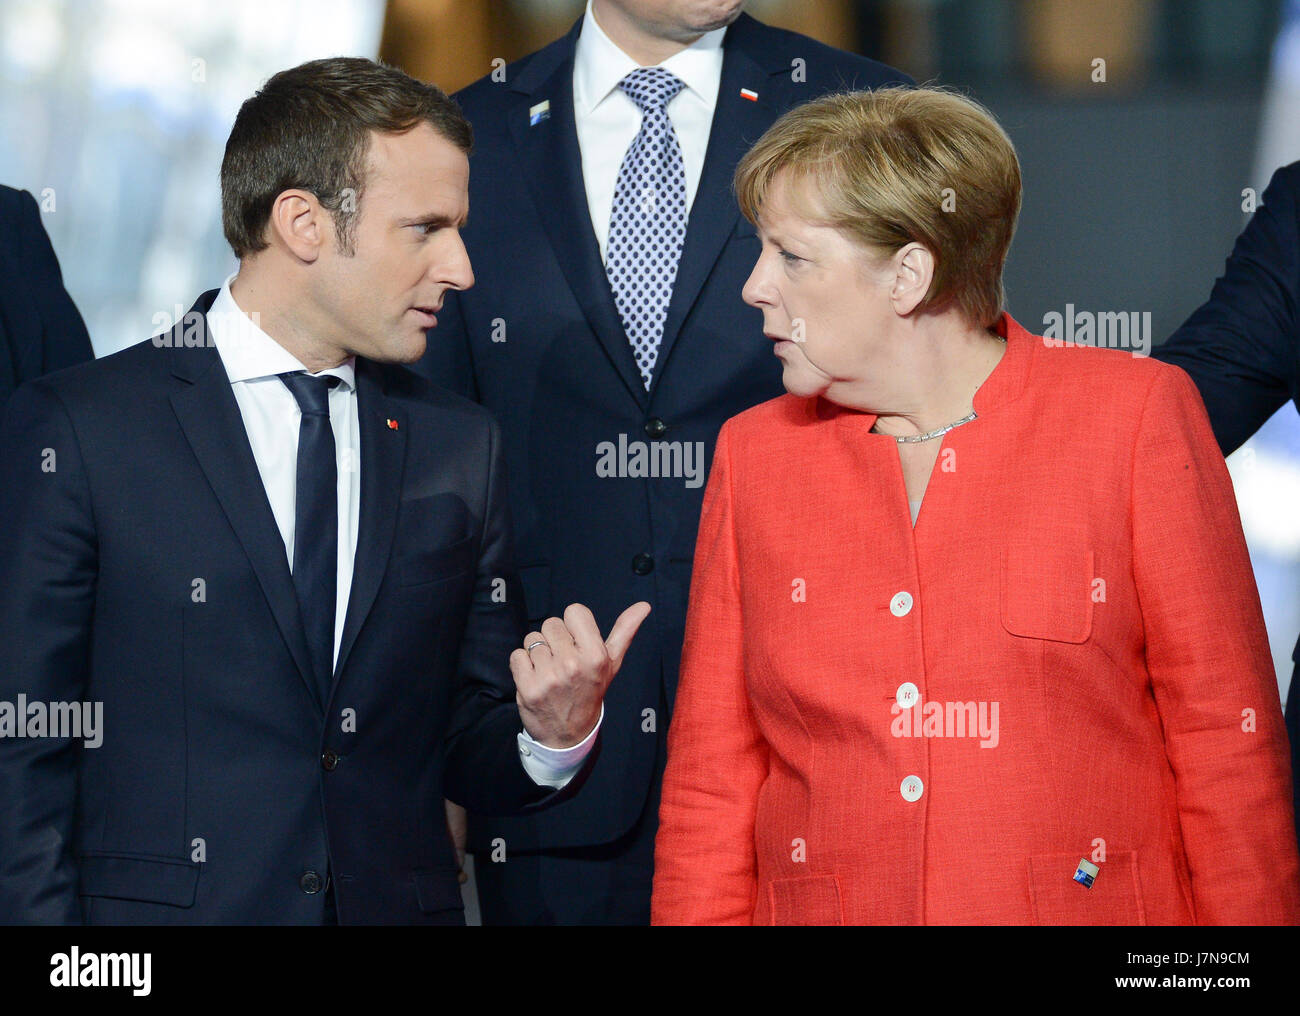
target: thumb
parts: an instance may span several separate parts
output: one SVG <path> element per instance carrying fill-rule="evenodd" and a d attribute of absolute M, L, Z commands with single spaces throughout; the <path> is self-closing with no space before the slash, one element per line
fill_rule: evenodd
<path fill-rule="evenodd" d="M 613 664 L 614 674 L 620 668 L 625 654 L 641 624 L 651 611 L 650 603 L 643 601 L 639 601 L 625 609 L 615 622 L 605 643 L 607 652 Z"/>

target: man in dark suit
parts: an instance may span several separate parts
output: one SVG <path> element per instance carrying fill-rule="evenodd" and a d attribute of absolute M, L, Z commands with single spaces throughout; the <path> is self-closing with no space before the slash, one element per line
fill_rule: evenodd
<path fill-rule="evenodd" d="M 574 792 L 593 759 L 603 693 L 648 605 L 634 605 L 606 641 L 579 604 L 522 640 L 499 435 L 487 412 L 400 367 L 419 358 L 445 293 L 474 283 L 459 231 L 466 218 L 470 126 L 442 92 L 367 60 L 338 57 L 279 73 L 239 110 L 222 165 L 223 225 L 241 268 L 167 333 L 98 361 L 27 384 L 12 398 L 0 442 L 0 923 L 464 923 L 443 797 L 489 812 L 539 808 Z"/>
<path fill-rule="evenodd" d="M 1209 298 L 1152 356 L 1183 368 L 1197 383 L 1222 452 L 1226 455 L 1238 448 L 1288 400 L 1300 410 L 1300 161 L 1276 170 L 1247 228 L 1241 233 Z M 1290 739 L 1298 837 L 1300 841 L 1300 669 L 1300 642 L 1292 656 L 1295 665 L 1287 698 L 1286 721 Z"/>
<path fill-rule="evenodd" d="M 764 25 L 741 13 L 742 0 L 594 0 L 566 37 L 458 93 L 478 139 L 471 186 L 474 217 L 464 236 L 480 277 L 476 289 L 448 299 L 438 334 L 418 370 L 490 408 L 502 425 L 528 617 L 543 617 L 581 587 L 598 620 L 611 619 L 628 596 L 654 604 L 648 633 L 632 650 L 606 701 L 601 764 L 580 796 L 537 815 L 508 819 L 471 816 L 470 837 L 484 923 L 648 923 L 659 787 L 684 631 L 687 596 L 704 482 L 718 431 L 724 419 L 782 392 L 779 367 L 758 315 L 739 295 L 760 251 L 754 230 L 739 213 L 730 184 L 739 157 L 786 109 L 830 91 L 910 82 L 891 68 Z"/>
<path fill-rule="evenodd" d="M 92 359 L 94 354 L 83 320 L 63 284 L 58 260 L 43 226 L 35 199 L 27 192 L 0 185 L 0 409 L 20 384 L 43 374 Z"/>

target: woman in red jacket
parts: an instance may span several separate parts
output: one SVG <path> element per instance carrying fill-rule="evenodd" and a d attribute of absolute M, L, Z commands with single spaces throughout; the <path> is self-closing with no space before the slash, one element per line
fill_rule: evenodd
<path fill-rule="evenodd" d="M 1020 169 L 1011 142 L 983 108 L 954 94 L 921 89 L 835 95 L 792 110 L 768 131 L 737 169 L 737 194 L 763 245 L 743 298 L 761 309 L 789 394 L 734 417 L 721 430 L 704 504 L 660 816 L 653 901 L 655 923 L 900 924 L 1286 923 L 1300 920 L 1300 874 L 1294 838 L 1287 743 L 1263 620 L 1228 476 L 1194 386 L 1180 370 L 1115 349 L 1080 348 L 1033 336 L 1002 311 L 1001 273 L 1020 205 Z"/>

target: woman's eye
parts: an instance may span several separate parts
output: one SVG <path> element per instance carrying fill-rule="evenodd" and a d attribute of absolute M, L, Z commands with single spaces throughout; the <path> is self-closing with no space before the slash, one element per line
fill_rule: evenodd
<path fill-rule="evenodd" d="M 790 264 L 802 261 L 803 259 L 786 251 L 782 250 L 779 252 L 780 256 L 786 263 Z"/>

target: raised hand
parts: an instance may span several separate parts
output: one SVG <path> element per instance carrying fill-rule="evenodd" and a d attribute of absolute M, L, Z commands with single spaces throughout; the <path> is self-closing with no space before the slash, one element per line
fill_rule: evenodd
<path fill-rule="evenodd" d="M 602 637 L 592 612 L 582 604 L 572 604 L 565 610 L 563 619 L 552 617 L 543 622 L 540 632 L 531 632 L 525 637 L 524 647 L 513 651 L 509 660 L 517 691 L 517 701 L 522 720 L 530 736 L 547 747 L 566 748 L 578 744 L 591 732 L 598 720 L 605 691 L 621 665 L 630 643 L 652 607 L 642 600 L 625 609 L 614 624 L 607 639 Z"/>

